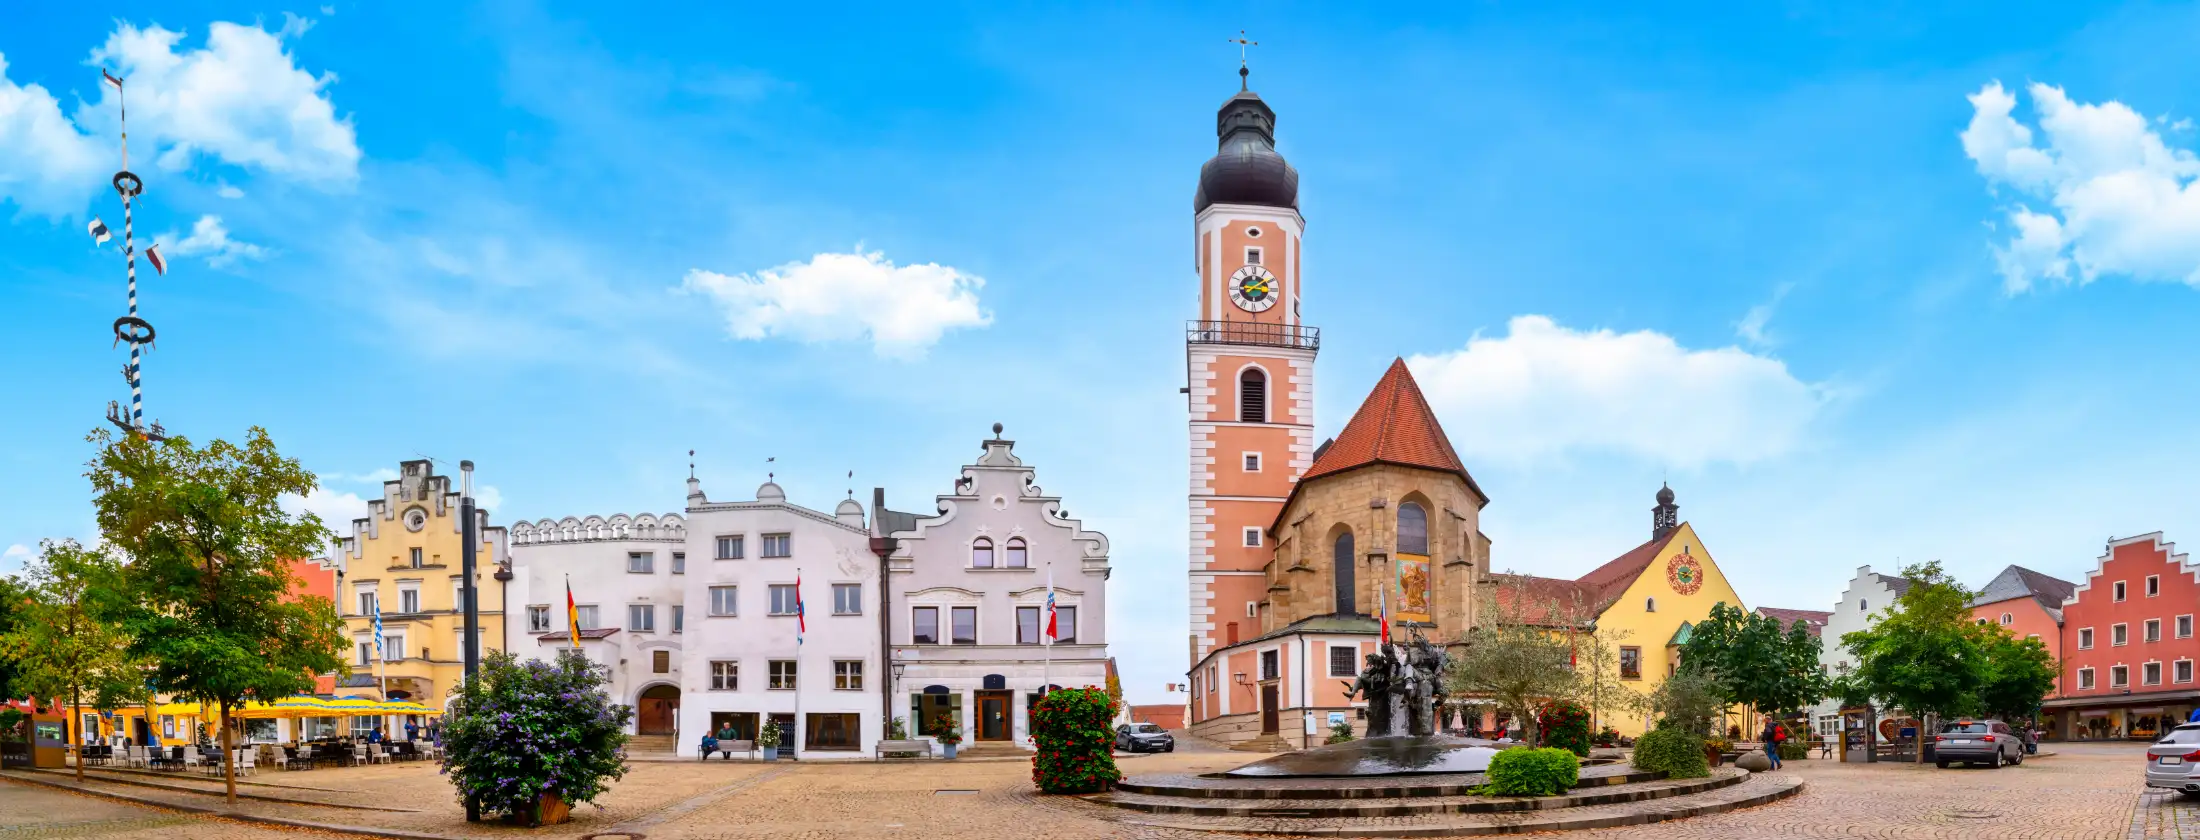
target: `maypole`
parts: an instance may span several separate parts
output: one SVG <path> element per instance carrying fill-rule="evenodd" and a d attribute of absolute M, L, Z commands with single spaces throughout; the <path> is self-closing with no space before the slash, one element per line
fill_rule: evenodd
<path fill-rule="evenodd" d="M 143 192 L 142 180 L 128 169 L 126 106 L 123 95 L 124 80 L 102 69 L 103 80 L 114 87 L 121 115 L 122 167 L 113 177 L 112 182 L 122 201 L 125 214 L 125 255 L 128 285 L 128 314 L 115 320 L 113 328 L 116 343 L 131 343 L 130 359 L 123 372 L 131 391 L 130 406 L 126 412 L 117 402 L 110 402 L 107 415 L 110 422 L 127 432 L 148 440 L 164 440 L 164 432 L 157 421 L 147 427 L 144 420 L 142 374 L 144 353 L 154 345 L 155 329 L 139 315 L 134 234 L 134 199 Z M 94 217 L 88 228 L 97 243 L 105 244 L 110 234 L 103 222 Z M 158 274 L 165 274 L 165 261 L 158 252 L 158 244 L 148 247 L 146 258 Z"/>

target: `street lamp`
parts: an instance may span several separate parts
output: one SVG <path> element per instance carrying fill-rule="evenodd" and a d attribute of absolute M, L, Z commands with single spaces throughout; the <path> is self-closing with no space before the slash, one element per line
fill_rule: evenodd
<path fill-rule="evenodd" d="M 476 569 L 478 540 L 475 503 L 471 492 L 473 464 L 470 460 L 462 460 L 460 464 L 462 475 L 462 496 L 460 510 L 462 521 L 462 588 L 464 625 L 463 681 L 468 689 L 474 686 L 479 668 L 480 648 Z M 478 822 L 480 818 L 480 806 L 478 798 L 469 795 L 465 803 L 467 821 Z"/>
<path fill-rule="evenodd" d="M 889 663 L 892 679 L 891 697 L 900 697 L 900 683 L 907 667 L 906 663 L 898 660 L 894 660 Z M 891 714 L 893 701 L 889 699 L 889 724 L 894 716 Z M 908 737 L 913 735 L 913 731 L 905 730 L 903 736 Z"/>

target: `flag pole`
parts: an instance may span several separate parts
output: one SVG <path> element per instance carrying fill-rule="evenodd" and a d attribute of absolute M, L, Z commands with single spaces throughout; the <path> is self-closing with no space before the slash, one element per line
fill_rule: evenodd
<path fill-rule="evenodd" d="M 796 613 L 798 622 L 797 647 L 795 655 L 794 732 L 785 734 L 784 740 L 790 745 L 790 753 L 795 760 L 799 761 L 801 757 L 799 753 L 803 728 L 803 720 L 801 710 L 801 701 L 805 686 L 801 675 L 802 671 L 800 658 L 804 637 L 806 618 L 803 600 L 800 592 L 801 578 L 801 569 L 797 566 L 797 578 L 795 584 Z"/>
<path fill-rule="evenodd" d="M 1041 634 L 1043 653 L 1042 685 L 1040 691 L 1042 699 L 1051 691 L 1051 648 L 1056 630 L 1055 625 L 1055 596 L 1051 568 L 1051 560 L 1047 560 L 1047 610 L 1046 623 Z"/>

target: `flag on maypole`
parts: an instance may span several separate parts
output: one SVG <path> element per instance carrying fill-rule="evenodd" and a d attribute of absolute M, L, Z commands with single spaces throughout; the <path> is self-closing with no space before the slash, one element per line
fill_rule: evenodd
<path fill-rule="evenodd" d="M 574 649 L 579 649 L 579 645 L 581 628 L 576 603 L 571 590 L 569 574 L 566 580 L 568 614 L 569 620 L 569 637 L 571 645 Z"/>
<path fill-rule="evenodd" d="M 803 642 L 804 635 L 806 631 L 806 613 L 801 591 L 801 577 L 798 569 L 795 585 L 795 599 L 794 610 L 798 621 L 797 628 L 797 640 L 798 648 Z"/>

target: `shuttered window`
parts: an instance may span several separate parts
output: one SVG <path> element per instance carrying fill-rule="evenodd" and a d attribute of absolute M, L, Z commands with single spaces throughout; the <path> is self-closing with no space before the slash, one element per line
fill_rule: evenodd
<path fill-rule="evenodd" d="M 1239 385 L 1240 407 L 1240 422 L 1267 422 L 1266 377 L 1259 369 L 1248 369 L 1241 374 Z"/>

